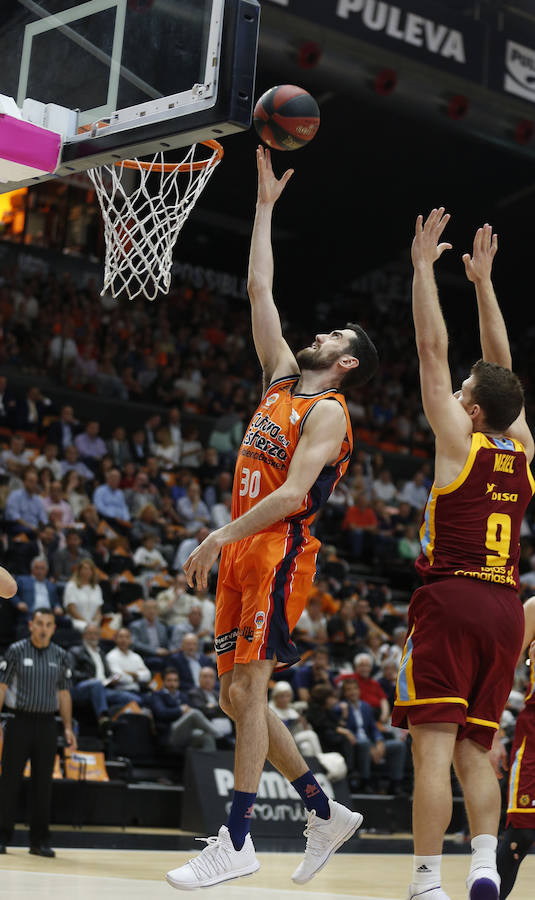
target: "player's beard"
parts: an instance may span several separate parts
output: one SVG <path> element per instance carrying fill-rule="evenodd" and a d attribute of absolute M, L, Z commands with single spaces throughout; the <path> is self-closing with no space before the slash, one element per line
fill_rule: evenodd
<path fill-rule="evenodd" d="M 306 347 L 296 353 L 296 360 L 301 370 L 318 371 L 330 368 L 335 361 L 340 357 L 340 351 L 335 348 L 324 353 L 320 350 L 316 350 L 310 347 Z"/>

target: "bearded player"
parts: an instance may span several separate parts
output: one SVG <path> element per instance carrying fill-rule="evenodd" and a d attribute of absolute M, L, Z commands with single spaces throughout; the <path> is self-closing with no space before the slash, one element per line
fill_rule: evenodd
<path fill-rule="evenodd" d="M 501 879 L 500 900 L 505 900 L 513 889 L 520 865 L 535 841 L 535 597 L 531 597 L 524 605 L 525 627 L 523 653 L 529 648 L 530 671 L 530 681 L 525 700 L 525 704 L 517 719 L 512 750 L 509 777 L 506 828 L 500 840 L 497 853 L 497 868 Z"/>
<path fill-rule="evenodd" d="M 273 208 L 293 173 L 290 169 L 278 181 L 273 174 L 269 151 L 257 148 L 258 196 L 250 252 L 248 287 L 251 302 L 253 338 L 263 372 L 264 396 L 248 427 L 239 450 L 234 479 L 232 522 L 210 534 L 188 559 L 184 567 L 190 586 L 206 589 L 209 570 L 222 549 L 216 600 L 216 647 L 221 688 L 220 706 L 236 723 L 235 788 L 229 819 L 201 854 L 167 875 L 168 882 L 177 889 L 204 887 L 254 872 L 259 868 L 249 830 L 257 790 L 266 758 L 292 783 L 309 812 L 306 830 L 307 842 L 304 859 L 292 877 L 296 883 L 306 883 L 359 827 L 363 817 L 328 799 L 301 756 L 285 725 L 267 707 L 267 691 L 273 672 L 297 663 L 300 655 L 290 636 L 301 614 L 314 578 L 319 543 L 310 533 L 310 523 L 348 467 L 353 443 L 350 419 L 340 385 L 347 382 L 361 386 L 372 377 L 378 366 L 377 351 L 364 330 L 353 323 L 334 331 L 317 335 L 311 346 L 294 355 L 282 335 L 280 319 L 272 296 L 273 268 L 271 225 Z"/>
<path fill-rule="evenodd" d="M 413 244 L 413 312 L 424 411 L 435 435 L 435 476 L 420 533 L 422 552 L 415 565 L 424 582 L 410 600 L 407 638 L 399 672 L 392 724 L 410 729 L 414 764 L 413 822 L 414 856 L 409 898 L 425 896 L 424 900 L 446 900 L 440 874 L 443 839 L 452 814 L 450 769 L 453 762 L 463 790 L 471 834 L 472 855 L 467 884 L 470 900 L 498 900 L 500 880 L 496 868 L 497 833 L 501 807 L 499 785 L 488 754 L 512 685 L 524 633 L 524 614 L 518 594 L 519 528 L 535 487 L 529 466 L 534 454 L 533 438 L 525 420 L 522 385 L 511 370 L 511 357 L 506 328 L 492 285 L 491 272 L 498 241 L 489 224 L 477 231 L 472 256 L 464 254 L 466 275 L 475 285 L 483 359 L 476 363 L 458 393 L 453 393 L 448 358 L 448 337 L 434 277 L 434 263 L 451 245 L 440 240 L 449 218 L 442 208 L 433 210 L 425 223 L 418 216 Z"/>

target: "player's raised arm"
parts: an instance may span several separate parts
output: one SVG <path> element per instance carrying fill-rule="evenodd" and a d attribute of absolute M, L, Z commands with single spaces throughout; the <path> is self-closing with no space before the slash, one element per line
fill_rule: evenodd
<path fill-rule="evenodd" d="M 258 190 L 256 210 L 250 249 L 248 280 L 248 291 L 251 304 L 253 337 L 258 357 L 262 366 L 265 389 L 273 378 L 297 373 L 299 369 L 294 356 L 282 335 L 280 318 L 272 295 L 274 266 L 271 237 L 272 217 L 274 206 L 292 175 L 294 170 L 288 169 L 279 180 L 275 177 L 272 169 L 270 151 L 259 146 L 257 150 Z"/>
<path fill-rule="evenodd" d="M 414 268 L 413 283 L 413 316 L 417 349 L 419 359 L 421 388 L 424 411 L 437 439 L 444 443 L 446 455 L 451 444 L 455 456 L 457 451 L 464 452 L 466 439 L 471 430 L 470 420 L 462 407 L 453 396 L 450 370 L 448 360 L 448 335 L 440 304 L 434 272 L 434 264 L 446 249 L 451 249 L 451 244 L 439 241 L 450 217 L 442 208 L 432 210 L 424 224 L 421 214 L 417 219 L 411 254 Z"/>
<path fill-rule="evenodd" d="M 463 259 L 468 280 L 474 284 L 478 309 L 480 339 L 483 359 L 512 371 L 512 358 L 507 330 L 492 283 L 492 264 L 498 248 L 498 236 L 492 233 L 492 226 L 485 224 L 483 228 L 479 228 L 475 235 L 472 256 L 465 252 Z M 532 435 L 526 421 L 524 408 L 517 419 L 507 430 L 507 435 L 517 439 L 523 444 L 529 461 L 533 458 L 535 448 Z"/>
<path fill-rule="evenodd" d="M 483 228 L 478 229 L 474 239 L 472 256 L 467 252 L 462 257 L 468 280 L 474 284 L 478 308 L 480 339 L 483 359 L 509 369 L 513 366 L 506 326 L 495 294 L 491 277 L 493 260 L 498 248 L 498 235 L 492 233 L 492 227 L 486 223 Z"/>

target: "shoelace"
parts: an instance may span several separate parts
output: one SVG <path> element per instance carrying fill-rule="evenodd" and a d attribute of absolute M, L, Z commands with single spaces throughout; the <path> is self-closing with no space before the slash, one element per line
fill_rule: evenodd
<path fill-rule="evenodd" d="M 311 810 L 308 814 L 307 824 L 304 830 L 303 835 L 307 838 L 305 854 L 311 853 L 313 855 L 321 855 L 324 851 L 326 847 L 330 842 L 331 838 L 327 834 L 323 833 L 321 826 L 315 822 L 317 815 L 315 810 Z"/>
<path fill-rule="evenodd" d="M 207 838 L 196 838 L 197 841 L 205 841 L 207 845 L 198 856 L 188 862 L 199 880 L 206 875 L 210 876 L 219 874 L 221 871 L 226 869 L 230 858 L 230 853 L 223 845 L 219 836 L 211 836 Z"/>

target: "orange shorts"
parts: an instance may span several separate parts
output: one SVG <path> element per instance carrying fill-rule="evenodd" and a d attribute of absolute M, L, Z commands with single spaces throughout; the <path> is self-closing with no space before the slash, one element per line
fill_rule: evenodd
<path fill-rule="evenodd" d="M 285 668 L 299 661 L 300 656 L 290 636 L 303 611 L 315 577 L 317 553 L 321 542 L 309 535 L 308 529 L 300 522 L 283 522 L 269 529 L 223 548 L 219 570 L 216 598 L 215 639 L 219 676 L 231 670 L 235 663 L 247 663 L 252 660 L 277 659 L 277 669 Z"/>

